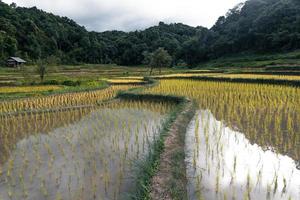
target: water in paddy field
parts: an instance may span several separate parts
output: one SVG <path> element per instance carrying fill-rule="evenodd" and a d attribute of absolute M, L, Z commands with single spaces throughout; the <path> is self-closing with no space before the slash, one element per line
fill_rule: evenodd
<path fill-rule="evenodd" d="M 263 200 L 267 199 L 284 200 L 300 200 L 300 170 L 297 169 L 295 161 L 290 157 L 275 153 L 270 150 L 266 150 L 255 144 L 251 144 L 249 140 L 240 132 L 234 131 L 227 127 L 221 122 L 216 120 L 210 111 L 206 110 L 202 110 L 197 112 L 194 118 L 189 125 L 186 137 L 186 156 L 188 183 L 188 191 L 189 199 L 213 199 L 244 199 Z"/>
<path fill-rule="evenodd" d="M 80 121 L 53 130 L 46 134 L 42 133 L 22 140 L 18 143 L 15 149 L 7 162 L 1 170 L 0 183 L 0 200 L 6 200 L 10 199 L 15 200 L 26 199 L 30 200 L 57 199 L 65 200 L 120 199 L 124 199 L 126 194 L 133 188 L 136 162 L 142 159 L 146 156 L 151 144 L 158 135 L 164 120 L 164 115 L 147 110 L 135 109 L 102 109 L 96 110 L 84 117 Z"/>

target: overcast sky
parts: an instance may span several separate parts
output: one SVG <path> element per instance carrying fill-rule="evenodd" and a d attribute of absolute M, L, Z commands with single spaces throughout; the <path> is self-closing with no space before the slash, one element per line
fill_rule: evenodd
<path fill-rule="evenodd" d="M 160 21 L 168 23 L 181 22 L 193 26 L 204 26 L 210 28 L 221 15 L 225 15 L 228 9 L 232 8 L 237 4 L 246 0 L 1 0 L 7 3 L 15 2 L 19 6 L 31 7 L 35 6 L 46 11 L 54 13 L 62 16 L 66 16 L 74 20 L 81 25 L 85 26 L 89 30 L 99 31 L 112 30 L 117 30 L 130 31 L 143 29 L 156 24 Z"/>

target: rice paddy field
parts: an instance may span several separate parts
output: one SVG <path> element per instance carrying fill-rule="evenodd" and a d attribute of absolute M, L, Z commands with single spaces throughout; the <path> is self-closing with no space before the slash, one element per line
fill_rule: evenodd
<path fill-rule="evenodd" d="M 0 194 L 1 199 L 125 199 L 135 183 L 135 172 L 139 161 L 145 158 L 153 142 L 158 136 L 167 114 L 174 105 L 161 102 L 152 103 L 139 101 L 120 101 L 99 106 L 83 108 L 76 108 L 66 111 L 30 113 L 1 117 L 1 161 Z"/>
<path fill-rule="evenodd" d="M 171 141 L 167 132 L 184 135 L 182 140 L 185 144 L 183 149 L 177 148 L 166 154 L 180 151 L 183 156 L 177 160 L 184 163 L 186 180 L 186 199 L 194 200 L 211 199 L 253 199 L 257 200 L 272 199 L 299 200 L 300 194 L 300 86 L 280 84 L 217 81 L 192 79 L 200 73 L 170 73 L 166 70 L 162 76 L 153 76 L 157 81 L 145 77 L 144 72 L 121 67 L 103 69 L 106 75 L 98 70 L 76 69 L 65 68 L 65 73 L 73 73 L 82 78 L 91 78 L 97 87 L 97 81 L 107 82 L 107 87 L 57 93 L 46 94 L 24 98 L 1 98 L 0 105 L 0 200 L 51 200 L 150 199 L 151 188 L 159 186 L 152 185 L 152 177 L 162 170 L 160 153 L 164 151 L 164 145 Z M 201 71 L 201 76 L 234 78 L 299 81 L 300 77 L 295 75 L 291 76 L 248 74 L 233 74 L 211 73 L 206 71 Z M 176 118 L 186 101 L 195 104 L 194 108 L 195 114 L 183 131 L 170 128 L 171 119 Z M 37 86 L 0 86 L 0 95 L 7 93 L 17 93 L 26 94 L 33 91 L 39 92 L 60 90 L 65 86 L 57 85 L 41 85 Z M 171 177 L 177 175 L 176 169 L 169 172 Z M 170 182 L 170 190 L 175 187 Z M 179 199 L 177 195 L 170 199 Z M 157 143 L 161 147 L 157 151 Z M 141 196 L 140 187 L 144 192 Z"/>
<path fill-rule="evenodd" d="M 187 173 L 189 180 L 189 199 L 300 199 L 300 180 L 299 176 L 300 162 L 300 89 L 295 87 L 261 84 L 235 83 L 192 80 L 161 80 L 158 86 L 146 90 L 144 93 L 167 94 L 187 96 L 197 102 L 199 110 L 189 126 L 186 137 L 186 151 Z"/>

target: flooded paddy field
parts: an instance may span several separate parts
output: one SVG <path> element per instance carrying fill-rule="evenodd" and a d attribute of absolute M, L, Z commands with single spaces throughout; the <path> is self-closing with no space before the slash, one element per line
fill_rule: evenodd
<path fill-rule="evenodd" d="M 25 113 L 21 113 L 13 115 L 4 115 L 0 116 L 0 135 L 1 133 L 0 148 L 1 153 L 0 160 L 1 165 L 6 161 L 11 151 L 15 148 L 15 144 L 19 141 L 23 139 L 28 137 L 37 135 L 41 133 L 47 133 L 56 128 L 62 127 L 74 123 L 78 122 L 81 118 L 89 114 L 95 108 L 92 107 L 88 108 L 80 108 L 63 111 L 47 112 L 42 111 L 37 113 L 30 113 L 32 112 Z"/>
<path fill-rule="evenodd" d="M 11 116 L 11 118 L 2 118 L 6 124 L 1 124 L 1 135 L 4 139 L 2 151 L 7 154 L 1 154 L 0 175 L 0 199 L 76 199 L 124 199 L 134 188 L 137 169 L 136 165 L 146 157 L 158 135 L 168 113 L 173 109 L 175 105 L 161 102 L 116 101 L 98 107 L 74 110 L 68 112 L 29 114 L 25 116 Z M 13 136 L 8 135 L 13 132 Z"/>
<path fill-rule="evenodd" d="M 300 191 L 300 123 L 300 88 L 285 86 L 262 84 L 235 83 L 174 79 L 176 80 L 161 80 L 159 85 L 146 90 L 145 93 L 177 95 L 189 97 L 197 102 L 199 110 L 188 128 L 186 140 L 186 153 L 189 199 L 288 199 L 299 199 Z"/>
<path fill-rule="evenodd" d="M 277 199 L 300 199 L 300 171 L 297 167 L 296 162 L 290 157 L 276 153 L 271 150 L 264 149 L 256 144 L 251 144 L 244 134 L 233 130 L 229 128 L 221 121 L 217 121 L 210 111 L 206 110 L 198 111 L 188 128 L 186 139 L 186 151 L 187 177 L 189 178 L 188 189 L 189 199 Z"/>

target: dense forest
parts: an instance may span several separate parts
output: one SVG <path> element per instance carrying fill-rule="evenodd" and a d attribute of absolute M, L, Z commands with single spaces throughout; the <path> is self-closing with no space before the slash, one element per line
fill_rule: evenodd
<path fill-rule="evenodd" d="M 60 17 L 40 10 L 35 7 L 29 8 L 19 7 L 15 4 L 8 5 L 0 1 L 0 62 L 4 62 L 8 56 L 20 56 L 29 61 L 34 62 L 41 59 L 54 64 L 95 63 L 114 63 L 122 65 L 138 65 L 143 63 L 146 52 L 152 52 L 162 46 L 172 57 L 172 64 L 186 63 L 190 65 L 196 65 L 204 61 L 228 55 L 242 52 L 255 53 L 278 52 L 294 50 L 300 48 L 300 0 L 249 0 L 228 11 L 226 15 L 219 18 L 213 27 L 209 29 L 202 27 L 192 27 L 182 24 L 167 24 L 160 22 L 158 26 L 151 27 L 142 31 L 126 32 L 119 31 L 89 32 L 83 27 L 67 17 Z"/>

